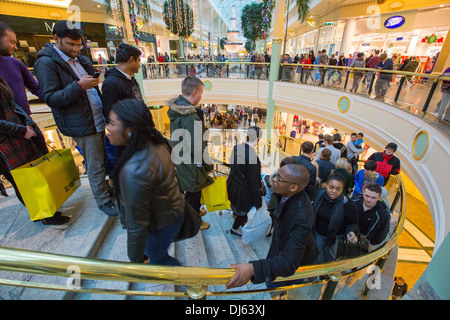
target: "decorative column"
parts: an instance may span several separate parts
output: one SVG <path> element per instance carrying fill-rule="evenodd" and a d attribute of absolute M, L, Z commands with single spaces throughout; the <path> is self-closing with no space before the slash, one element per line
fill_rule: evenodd
<path fill-rule="evenodd" d="M 200 41 L 200 56 L 203 60 L 203 41 L 202 36 L 203 32 L 202 27 L 202 1 L 204 0 L 199 0 L 199 9 L 198 14 L 199 20 L 198 18 L 199 23 Z"/>
<path fill-rule="evenodd" d="M 180 49 L 179 60 L 184 59 L 184 45 L 183 40 L 181 34 L 179 37 L 179 47 Z"/>
<path fill-rule="evenodd" d="M 273 91 L 274 81 L 279 81 L 279 75 L 280 61 L 282 45 L 284 34 L 283 35 L 284 20 L 286 0 L 277 0 L 275 6 L 273 16 L 274 19 L 273 24 L 272 49 L 271 56 L 270 70 L 269 85 L 267 106 L 266 131 L 266 139 L 269 140 L 271 139 L 271 132 L 273 128 L 274 122 L 275 108 L 275 104 L 272 98 L 273 96 Z"/>
<path fill-rule="evenodd" d="M 442 73 L 449 67 L 450 67 L 450 29 L 447 34 L 440 53 L 435 63 L 435 66 L 433 72 Z"/>
<path fill-rule="evenodd" d="M 213 36 L 213 27 L 214 15 L 214 11 L 215 10 L 211 9 L 211 25 L 209 41 L 209 53 L 211 57 L 214 56 L 213 43 L 214 45 Z"/>
<path fill-rule="evenodd" d="M 355 33 L 356 23 L 356 18 L 351 18 L 346 21 L 344 29 L 342 42 L 340 50 L 340 54 L 344 54 L 348 57 L 352 45 L 352 41 Z"/>

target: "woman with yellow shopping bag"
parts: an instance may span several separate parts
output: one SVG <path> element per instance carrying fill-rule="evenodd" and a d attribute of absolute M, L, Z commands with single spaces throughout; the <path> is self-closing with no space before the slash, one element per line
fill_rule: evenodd
<path fill-rule="evenodd" d="M 19 107 L 15 104 L 12 91 L 6 82 L 0 77 L 0 167 L 4 176 L 13 186 L 17 196 L 21 203 L 25 205 L 24 202 L 11 173 L 12 170 L 39 158 L 48 152 L 44 138 L 39 128 L 27 114 Z M 70 218 L 62 216 L 60 212 L 56 212 L 53 216 L 39 220 L 44 224 L 59 225 L 67 222 Z"/>

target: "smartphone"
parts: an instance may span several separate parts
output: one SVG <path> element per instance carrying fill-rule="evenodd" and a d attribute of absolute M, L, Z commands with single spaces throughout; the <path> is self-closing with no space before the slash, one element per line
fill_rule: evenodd
<path fill-rule="evenodd" d="M 98 78 L 100 74 L 100 72 L 95 72 L 93 76 L 94 78 Z"/>

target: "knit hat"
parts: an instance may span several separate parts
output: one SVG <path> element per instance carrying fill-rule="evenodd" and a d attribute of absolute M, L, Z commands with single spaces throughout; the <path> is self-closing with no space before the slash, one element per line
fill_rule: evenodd
<path fill-rule="evenodd" d="M 388 148 L 393 149 L 394 151 L 394 153 L 397 149 L 397 144 L 396 144 L 392 142 L 391 142 L 387 144 L 385 148 L 385 149 Z"/>

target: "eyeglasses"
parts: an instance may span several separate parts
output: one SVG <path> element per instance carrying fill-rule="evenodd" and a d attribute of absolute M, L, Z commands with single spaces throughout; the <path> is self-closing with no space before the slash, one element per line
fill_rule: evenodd
<path fill-rule="evenodd" d="M 83 46 L 83 44 L 75 44 L 71 42 L 66 42 L 66 44 L 65 42 L 66 46 L 73 48 L 82 48 Z"/>
<path fill-rule="evenodd" d="M 288 183 L 296 185 L 296 183 L 288 181 L 283 180 L 280 176 L 278 172 L 274 178 L 274 181 L 276 178 L 276 181 L 281 182 Z"/>

